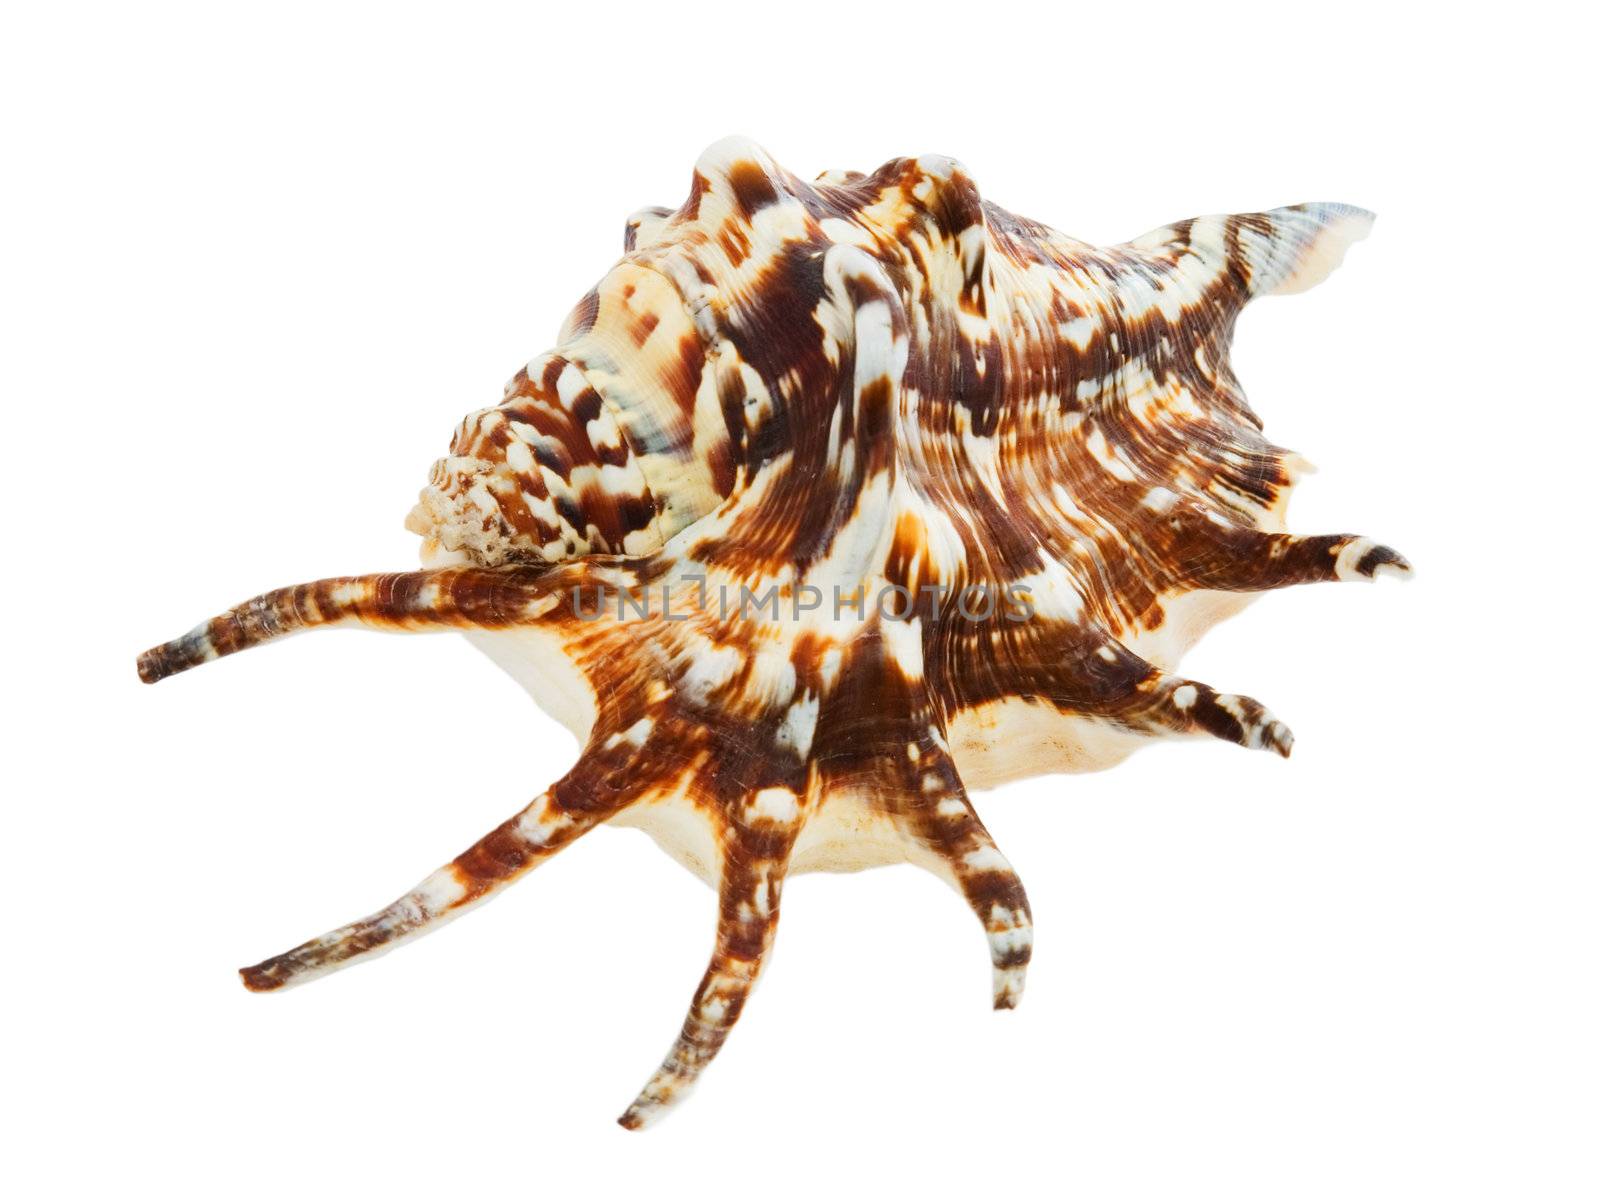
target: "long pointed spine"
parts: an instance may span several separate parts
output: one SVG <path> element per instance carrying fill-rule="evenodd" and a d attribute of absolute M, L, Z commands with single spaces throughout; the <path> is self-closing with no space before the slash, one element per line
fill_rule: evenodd
<path fill-rule="evenodd" d="M 497 569 L 462 568 L 419 571 L 326 579 L 270 591 L 240 604 L 194 628 L 185 635 L 142 653 L 137 661 L 140 680 L 151 684 L 199 665 L 287 635 L 314 628 L 350 625 L 393 631 L 412 631 L 504 626 L 524 617 L 531 596 L 529 586 L 541 571 L 527 568 Z"/>

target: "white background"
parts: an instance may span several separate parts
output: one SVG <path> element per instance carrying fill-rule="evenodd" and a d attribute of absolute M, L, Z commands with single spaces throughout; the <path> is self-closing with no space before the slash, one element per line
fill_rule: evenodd
<path fill-rule="evenodd" d="M 3 1087 L 0 1163 L 12 1192 L 599 1192 L 887 1191 L 1121 1194 L 1592 1194 L 1600 1190 L 1594 616 L 1595 275 L 1594 104 L 1586 36 L 1538 3 L 1489 19 L 1389 5 L 1129 6 L 706 4 L 638 9 L 8 5 L 0 37 L 6 502 Z M 1416 583 L 1273 593 L 1193 652 L 1186 673 L 1266 700 L 1299 734 L 1292 762 L 1213 743 L 1159 744 L 1105 775 L 1032 780 L 977 801 L 1030 890 L 1039 939 L 1023 1008 L 992 1014 L 983 939 L 962 902 L 934 878 L 904 868 L 799 878 L 789 889 L 777 958 L 728 1046 L 687 1106 L 643 1136 L 612 1122 L 669 1046 L 710 949 L 713 895 L 635 831 L 602 830 L 485 909 L 381 961 L 277 998 L 248 995 L 233 971 L 381 905 L 526 802 L 575 750 L 491 664 L 455 637 L 308 636 L 147 689 L 135 681 L 134 654 L 259 590 L 319 576 L 408 566 L 417 544 L 400 523 L 462 413 L 488 404 L 618 255 L 625 214 L 683 200 L 697 152 L 728 132 L 749 133 L 800 175 L 934 150 L 962 158 L 989 198 L 1090 241 L 1118 241 L 1184 216 L 1331 199 L 1375 208 L 1378 226 L 1321 289 L 1247 312 L 1233 359 L 1271 436 L 1322 466 L 1296 497 L 1295 528 L 1375 534 L 1412 556 Z"/>

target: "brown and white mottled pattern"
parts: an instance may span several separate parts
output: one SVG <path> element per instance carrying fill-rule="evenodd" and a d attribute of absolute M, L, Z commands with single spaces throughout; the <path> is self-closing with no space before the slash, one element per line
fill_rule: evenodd
<path fill-rule="evenodd" d="M 139 658 L 146 682 L 306 627 L 349 623 L 401 631 L 462 629 L 588 745 L 575 768 L 504 824 L 383 910 L 242 972 L 250 989 L 270 990 L 318 976 L 458 914 L 602 822 L 641 827 L 720 893 L 715 950 L 676 1043 L 621 1121 L 642 1127 L 689 1091 L 741 1013 L 773 938 L 786 874 L 912 861 L 943 875 L 969 903 L 988 936 L 997 1008 L 1019 1001 L 1033 938 L 1024 887 L 975 812 L 967 786 L 1113 764 L 1152 736 L 1205 735 L 1288 756 L 1293 737 L 1260 703 L 1172 673 L 1195 638 L 1264 589 L 1409 572 L 1398 552 L 1360 536 L 1286 533 L 1284 503 L 1303 462 L 1267 441 L 1227 362 L 1234 320 L 1250 298 L 1314 285 L 1370 227 L 1370 214 L 1332 203 L 1183 221 L 1116 247 L 1093 248 L 987 203 L 958 162 L 931 156 L 803 183 L 750 143 L 730 139 L 702 156 L 682 207 L 639 211 L 626 222 L 625 254 L 565 321 L 557 347 L 515 374 L 500 405 L 466 417 L 407 524 L 425 539 L 421 571 L 322 581 L 262 595 Z"/>

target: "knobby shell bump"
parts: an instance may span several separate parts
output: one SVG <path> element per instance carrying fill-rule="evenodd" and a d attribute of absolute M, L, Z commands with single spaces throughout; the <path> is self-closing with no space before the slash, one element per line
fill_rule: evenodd
<path fill-rule="evenodd" d="M 980 821 L 968 791 L 1026 776 L 1107 768 L 1155 736 L 1208 736 L 1289 756 L 1291 732 L 1260 703 L 1172 672 L 1198 636 L 1269 588 L 1410 572 L 1399 553 L 1363 536 L 1288 534 L 1284 504 L 1305 462 L 1267 440 L 1228 363 L 1234 320 L 1252 297 L 1300 291 L 1322 280 L 1372 224 L 1369 212 L 1334 203 L 1184 220 L 1111 248 L 1095 248 L 985 202 L 959 162 L 931 155 L 802 182 L 750 142 L 727 139 L 701 156 L 681 207 L 644 209 L 626 221 L 623 255 L 570 313 L 553 348 L 516 373 L 499 405 L 466 416 L 406 522 L 423 540 L 420 571 L 321 580 L 265 593 L 138 658 L 147 683 L 295 631 L 342 625 L 466 633 L 586 745 L 577 764 L 518 813 L 382 910 L 241 971 L 250 990 L 273 990 L 321 976 L 466 910 L 604 822 L 640 828 L 720 893 L 715 949 L 675 1044 L 620 1121 L 641 1128 L 686 1096 L 739 1017 L 773 940 L 786 875 L 911 861 L 945 878 L 966 899 L 987 935 L 997 1009 L 1019 1002 L 1032 946 L 1032 917 L 1022 883 Z"/>

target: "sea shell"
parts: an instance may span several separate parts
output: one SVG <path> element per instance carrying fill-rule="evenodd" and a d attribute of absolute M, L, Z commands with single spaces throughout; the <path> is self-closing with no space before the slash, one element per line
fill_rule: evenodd
<path fill-rule="evenodd" d="M 587 745 L 576 766 L 518 814 L 385 909 L 242 972 L 247 987 L 266 991 L 319 976 L 468 908 L 605 821 L 641 827 L 720 893 L 716 948 L 675 1046 L 620 1121 L 641 1127 L 687 1093 L 738 1017 L 774 936 L 785 874 L 913 861 L 948 879 L 966 898 L 988 934 L 996 1008 L 1019 1001 L 1033 938 L 1024 888 L 977 816 L 967 790 L 1023 776 L 1108 767 L 1154 736 L 1208 735 L 1288 756 L 1291 733 L 1259 703 L 1168 672 L 1203 631 L 1268 588 L 1409 572 L 1399 553 L 1360 536 L 1286 534 L 1283 506 L 1303 462 L 1265 440 L 1227 361 L 1234 320 L 1249 299 L 1316 284 L 1371 227 L 1370 213 L 1334 203 L 1183 221 L 1113 248 L 1093 248 L 987 203 L 957 161 L 929 156 L 803 183 L 747 141 L 727 140 L 703 154 L 681 208 L 644 210 L 627 221 L 624 256 L 567 318 L 556 349 L 516 373 L 501 404 L 466 417 L 407 524 L 425 538 L 423 571 L 311 582 L 258 597 L 139 658 L 147 682 L 276 637 L 318 625 L 464 631 Z"/>

